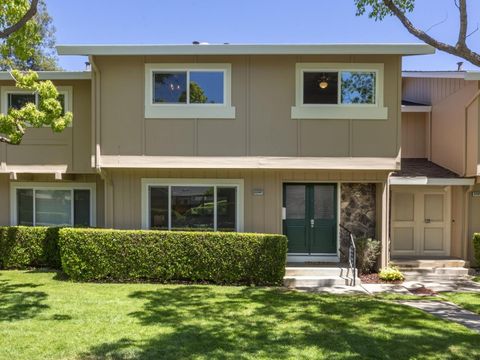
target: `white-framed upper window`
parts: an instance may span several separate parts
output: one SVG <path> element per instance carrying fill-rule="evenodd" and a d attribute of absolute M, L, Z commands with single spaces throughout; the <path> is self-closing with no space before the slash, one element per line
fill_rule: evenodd
<path fill-rule="evenodd" d="M 239 179 L 142 179 L 142 228 L 146 229 L 167 230 L 224 231 L 243 231 L 243 180 Z"/>
<path fill-rule="evenodd" d="M 50 183 L 11 183 L 11 225 L 34 226 L 63 226 L 86 227 L 95 226 L 95 183 L 89 183 L 63 184 Z"/>
<path fill-rule="evenodd" d="M 209 64 L 145 64 L 145 118 L 235 118 L 235 108 L 231 106 L 231 64 Z"/>
<path fill-rule="evenodd" d="M 13 86 L 2 86 L 0 92 L 1 112 L 6 114 L 10 108 L 19 109 L 28 103 L 33 103 L 38 106 L 39 100 L 39 95 L 34 92 L 23 90 Z M 59 93 L 58 99 L 62 106 L 62 115 L 73 110 L 73 86 L 58 86 L 57 89 Z"/>
<path fill-rule="evenodd" d="M 331 64 L 323 63 L 297 63 L 296 68 L 296 106 L 292 107 L 292 119 L 333 119 L 337 118 L 350 119 L 387 119 L 388 111 L 383 105 L 383 88 L 384 68 L 383 64 L 347 64 L 335 63 Z"/>

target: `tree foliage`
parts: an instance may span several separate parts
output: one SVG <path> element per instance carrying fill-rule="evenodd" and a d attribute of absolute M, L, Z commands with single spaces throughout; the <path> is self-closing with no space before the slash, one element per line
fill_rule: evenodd
<path fill-rule="evenodd" d="M 472 50 L 467 43 L 468 37 L 477 30 L 468 33 L 468 21 L 469 15 L 467 9 L 467 0 L 452 0 L 457 8 L 459 16 L 459 21 L 458 38 L 456 44 L 449 44 L 441 41 L 431 36 L 425 31 L 414 25 L 407 16 L 408 13 L 413 13 L 415 6 L 415 0 L 354 0 L 357 10 L 357 16 L 363 15 L 367 13 L 369 17 L 378 20 L 382 20 L 387 16 L 393 16 L 397 17 L 406 29 L 414 36 L 437 49 L 462 58 L 470 62 L 475 65 L 480 66 L 480 54 Z"/>
<path fill-rule="evenodd" d="M 38 104 L 28 103 L 19 109 L 9 109 L 7 114 L 0 114 L 0 142 L 16 145 L 20 143 L 28 126 L 37 127 L 50 126 L 54 132 L 60 132 L 71 123 L 73 116 L 70 112 L 63 114 L 62 106 L 59 100 L 59 93 L 51 81 L 39 81 L 38 74 L 32 71 L 22 72 L 18 70 L 10 70 L 17 66 L 22 69 L 36 66 L 35 60 L 43 44 L 49 39 L 45 39 L 45 27 L 42 28 L 42 22 L 51 25 L 51 18 L 45 17 L 45 3 L 40 0 L 40 15 L 36 16 L 38 12 L 39 0 L 2 0 L 0 4 L 0 63 L 2 67 L 9 69 L 16 86 L 21 89 L 37 94 Z M 42 10 L 44 15 L 42 20 Z"/>

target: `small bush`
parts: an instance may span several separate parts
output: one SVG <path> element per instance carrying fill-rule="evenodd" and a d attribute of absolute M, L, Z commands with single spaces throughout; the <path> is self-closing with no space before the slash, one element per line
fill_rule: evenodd
<path fill-rule="evenodd" d="M 474 233 L 473 237 L 474 253 L 475 258 L 477 267 L 480 267 L 480 233 Z"/>
<path fill-rule="evenodd" d="M 355 241 L 356 246 L 357 250 L 357 267 L 361 275 L 362 274 L 368 274 L 373 272 L 376 270 L 376 266 L 377 260 L 380 254 L 381 249 L 381 245 L 380 241 L 369 238 L 360 238 Z"/>
<path fill-rule="evenodd" d="M 215 232 L 187 232 L 80 229 L 65 228 L 60 230 L 59 240 L 61 251 L 61 259 L 64 272 L 74 280 L 87 281 L 202 281 L 224 284 L 245 284 L 274 285 L 281 284 L 284 275 L 286 262 L 287 240 L 285 236 L 279 235 Z"/>
<path fill-rule="evenodd" d="M 25 269 L 33 267 L 46 267 L 59 269 L 61 265 L 58 244 L 58 228 L 38 227 L 15 226 L 13 227 L 0 227 L 0 268 L 7 269 Z"/>
<path fill-rule="evenodd" d="M 394 267 L 387 267 L 382 269 L 381 269 L 379 273 L 379 279 L 385 281 L 393 282 L 398 281 L 402 281 L 404 280 L 404 276 L 400 270 L 398 268 Z"/>

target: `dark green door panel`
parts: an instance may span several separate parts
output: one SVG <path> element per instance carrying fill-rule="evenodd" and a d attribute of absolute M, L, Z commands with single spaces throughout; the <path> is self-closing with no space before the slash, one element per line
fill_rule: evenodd
<path fill-rule="evenodd" d="M 284 233 L 288 238 L 288 253 L 311 254 L 319 253 L 326 254 L 335 254 L 337 250 L 337 197 L 336 184 L 285 184 L 283 195 L 285 211 L 285 218 L 283 222 Z"/>

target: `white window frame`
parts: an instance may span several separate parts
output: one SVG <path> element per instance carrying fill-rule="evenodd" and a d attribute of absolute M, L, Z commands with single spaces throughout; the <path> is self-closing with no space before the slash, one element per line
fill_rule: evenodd
<path fill-rule="evenodd" d="M 384 107 L 384 64 L 379 63 L 296 63 L 296 104 L 291 109 L 291 115 L 292 119 L 360 119 L 383 120 L 388 119 L 388 108 Z M 338 104 L 303 104 L 303 81 L 305 72 L 339 72 L 338 91 Z M 373 72 L 376 74 L 375 85 L 375 104 L 341 104 L 340 94 L 341 90 L 341 72 Z"/>
<path fill-rule="evenodd" d="M 165 119 L 180 118 L 190 119 L 193 118 L 212 118 L 235 119 L 235 108 L 231 104 L 231 64 L 225 63 L 194 63 L 190 64 L 184 63 L 171 63 L 157 64 L 149 63 L 145 65 L 145 118 Z M 190 71 L 214 71 L 223 72 L 224 76 L 224 92 L 223 96 L 224 100 L 224 104 L 191 104 L 153 103 L 153 77 L 155 72 L 187 72 L 187 95 L 189 91 L 189 75 Z"/>
<path fill-rule="evenodd" d="M 35 103 L 38 107 L 38 94 L 34 92 L 27 90 L 20 89 L 14 86 L 2 86 L 0 90 L 0 109 L 2 114 L 7 114 L 8 110 L 8 94 L 35 94 Z M 57 86 L 57 89 L 60 94 L 64 95 L 65 101 L 65 106 L 64 113 L 73 111 L 73 86 Z M 68 126 L 71 127 L 72 123 Z"/>
<path fill-rule="evenodd" d="M 214 231 L 217 231 L 217 187 L 234 187 L 237 189 L 236 194 L 236 232 L 243 232 L 244 224 L 244 179 L 179 179 L 143 178 L 141 181 L 141 207 L 142 229 L 150 229 L 150 202 L 149 189 L 152 187 L 168 187 L 168 227 L 171 231 L 171 186 L 209 186 L 214 187 Z"/>
<path fill-rule="evenodd" d="M 53 183 L 31 182 L 16 182 L 11 184 L 10 189 L 10 222 L 12 226 L 18 225 L 17 208 L 18 210 L 17 199 L 17 189 L 31 189 L 35 191 L 38 190 L 70 190 L 72 195 L 71 208 L 71 222 L 70 226 L 74 226 L 74 203 L 73 190 L 90 190 L 90 227 L 96 227 L 96 183 Z M 33 199 L 33 205 L 34 227 L 35 225 L 35 193 Z"/>

